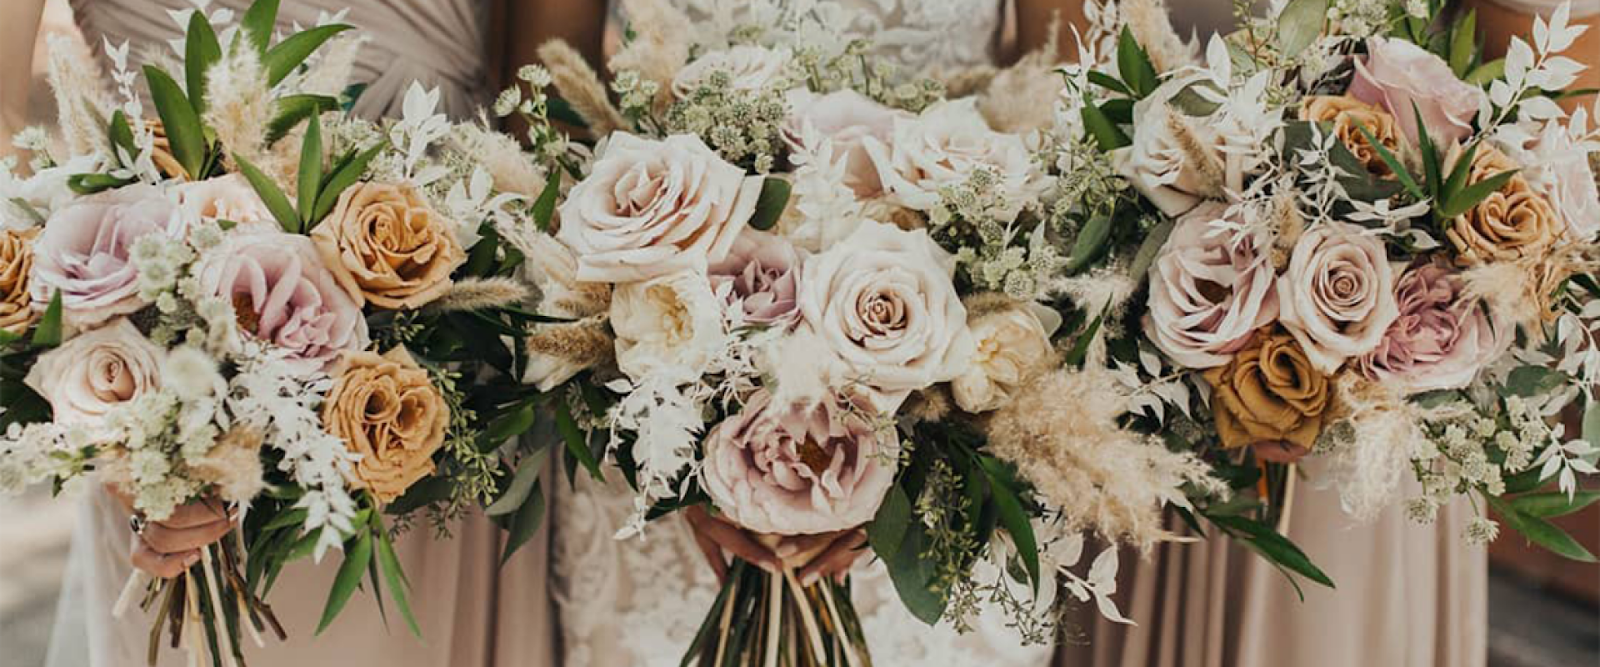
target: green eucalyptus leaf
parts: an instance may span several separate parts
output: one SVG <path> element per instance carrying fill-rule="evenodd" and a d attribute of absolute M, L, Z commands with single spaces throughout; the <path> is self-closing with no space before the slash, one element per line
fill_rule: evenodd
<path fill-rule="evenodd" d="M 748 225 L 755 229 L 765 231 L 774 227 L 777 223 L 787 205 L 791 192 L 791 184 L 782 178 L 774 177 L 768 177 L 763 181 L 754 211 Z"/>
<path fill-rule="evenodd" d="M 143 70 L 150 90 L 151 97 L 169 143 L 171 153 L 189 178 L 197 180 L 203 178 L 201 171 L 205 161 L 208 145 L 203 126 L 195 107 L 170 75 L 157 67 L 146 65 Z"/>
<path fill-rule="evenodd" d="M 911 503 L 903 487 L 898 485 L 893 486 L 878 509 L 872 522 L 867 525 L 866 530 L 869 543 L 877 556 L 885 560 L 894 559 L 895 553 L 904 540 L 905 533 L 910 523 L 912 511 Z"/>
<path fill-rule="evenodd" d="M 1292 58 L 1297 56 L 1313 43 L 1322 32 L 1327 18 L 1328 0 L 1292 0 L 1278 16 L 1277 39 L 1279 49 L 1284 55 Z"/>

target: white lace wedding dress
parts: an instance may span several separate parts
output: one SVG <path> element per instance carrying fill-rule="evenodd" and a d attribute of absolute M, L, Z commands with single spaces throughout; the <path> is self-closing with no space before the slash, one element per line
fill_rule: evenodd
<path fill-rule="evenodd" d="M 718 593 L 717 583 L 682 520 L 670 519 L 653 522 L 642 539 L 614 540 L 613 533 L 633 511 L 632 494 L 613 473 L 609 484 L 598 483 L 580 472 L 575 490 L 558 483 L 554 508 L 553 591 L 556 598 L 567 667 L 676 666 Z M 904 610 L 881 563 L 862 563 L 853 575 L 853 595 L 875 663 L 894 667 L 1041 666 L 1051 663 L 1051 647 L 1020 647 L 1020 638 L 999 613 L 981 616 L 974 631 L 960 635 L 945 624 L 929 628 Z M 1004 0 L 846 0 L 842 3 L 859 14 L 850 29 L 871 35 L 883 53 L 906 67 L 954 68 L 992 62 L 1008 7 Z M 728 0 L 676 0 L 698 23 L 727 17 Z"/>

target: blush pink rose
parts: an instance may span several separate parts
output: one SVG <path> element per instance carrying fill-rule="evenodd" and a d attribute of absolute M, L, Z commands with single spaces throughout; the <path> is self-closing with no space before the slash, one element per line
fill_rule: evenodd
<path fill-rule="evenodd" d="M 248 226 L 264 224 L 276 227 L 278 223 L 254 189 L 243 176 L 235 173 L 222 177 L 196 182 L 183 183 L 174 188 L 180 206 L 186 214 L 193 218 L 215 221 L 223 220 Z"/>
<path fill-rule="evenodd" d="M 1272 266 L 1265 254 L 1257 251 L 1255 240 L 1230 232 L 1218 233 L 1212 223 L 1226 216 L 1226 204 L 1205 202 L 1177 220 L 1174 229 L 1150 270 L 1149 312 L 1145 318 L 1145 329 L 1153 344 L 1181 367 L 1208 368 L 1225 365 L 1234 353 L 1245 345 L 1254 331 L 1276 319 L 1279 310 Z"/>
<path fill-rule="evenodd" d="M 315 362 L 324 369 L 334 363 L 341 352 L 365 350 L 370 343 L 367 324 L 357 301 L 322 262 L 310 238 L 268 230 L 231 234 L 197 263 L 194 272 L 203 292 L 232 300 L 241 331 L 289 351 L 292 357 Z"/>
<path fill-rule="evenodd" d="M 864 402 L 835 397 L 810 407 L 776 405 L 766 390 L 754 394 L 741 410 L 715 427 L 706 438 L 702 481 L 709 496 L 731 521 L 756 532 L 786 535 L 823 533 L 851 528 L 871 520 L 893 482 L 896 457 L 893 441 L 880 438 L 871 421 L 872 409 Z"/>
<path fill-rule="evenodd" d="M 119 318 L 103 326 L 69 339 L 62 345 L 40 355 L 23 382 L 50 403 L 55 423 L 87 423 L 102 419 L 113 410 L 161 386 L 160 370 L 167 352 L 150 341 L 127 318 Z"/>
<path fill-rule="evenodd" d="M 1486 98 L 1483 90 L 1459 80 L 1443 59 L 1406 40 L 1375 37 L 1367 41 L 1368 57 L 1355 60 L 1355 74 L 1347 93 L 1365 103 L 1381 106 L 1399 121 L 1407 136 L 1415 142 L 1419 136 L 1416 120 L 1419 111 L 1431 139 L 1442 145 L 1459 142 L 1472 134 L 1472 122 Z"/>
<path fill-rule="evenodd" d="M 844 182 L 859 198 L 871 198 L 882 194 L 883 184 L 875 164 L 865 145 L 865 139 L 869 137 L 886 144 L 890 141 L 897 118 L 910 118 L 909 114 L 889 108 L 853 90 L 846 89 L 823 95 L 818 95 L 806 89 L 796 89 L 788 94 L 791 112 L 783 127 L 783 137 L 792 150 L 816 150 L 815 146 L 806 145 L 809 139 L 830 140 L 834 159 L 844 162 Z"/>
<path fill-rule="evenodd" d="M 1321 372 L 1333 373 L 1349 358 L 1367 354 L 1377 347 L 1391 324 L 1399 317 L 1394 291 L 1395 280 L 1381 240 L 1352 224 L 1329 220 L 1317 224 L 1302 234 L 1294 248 L 1287 268 L 1279 279 L 1280 321 L 1301 345 L 1313 365 Z"/>
<path fill-rule="evenodd" d="M 802 258 L 796 248 L 783 237 L 752 229 L 745 229 L 736 240 L 726 258 L 710 266 L 709 275 L 712 288 L 720 294 L 724 292 L 729 304 L 743 310 L 745 322 L 761 325 L 789 325 L 798 318 L 798 294 L 801 277 Z"/>
<path fill-rule="evenodd" d="M 36 307 L 43 308 L 57 292 L 61 293 L 65 321 L 76 326 L 91 326 L 117 316 L 133 313 L 147 304 L 140 298 L 138 272 L 131 259 L 132 245 L 141 238 L 154 233 L 177 239 L 183 231 L 183 221 L 176 205 L 153 186 L 133 185 L 84 198 L 55 212 L 33 244 L 34 260 L 30 289 Z"/>
<path fill-rule="evenodd" d="M 1465 280 L 1442 260 L 1415 266 L 1401 276 L 1395 290 L 1400 315 L 1390 326 L 1377 348 L 1356 360 L 1356 367 L 1366 376 L 1392 385 L 1405 394 L 1462 387 L 1469 384 L 1481 368 L 1498 357 L 1510 339 L 1503 327 L 1496 326 L 1478 300 L 1465 296 Z"/>

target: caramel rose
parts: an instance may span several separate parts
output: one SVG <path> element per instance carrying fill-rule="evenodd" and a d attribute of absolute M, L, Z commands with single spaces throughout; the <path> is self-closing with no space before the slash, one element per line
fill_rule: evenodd
<path fill-rule="evenodd" d="M 434 300 L 451 286 L 451 273 L 465 261 L 465 253 L 455 235 L 454 224 L 433 210 L 413 187 L 380 183 L 361 183 L 344 190 L 331 214 L 313 231 L 312 237 L 323 260 L 341 276 L 341 281 L 375 307 L 387 309 L 416 309 Z"/>
<path fill-rule="evenodd" d="M 1390 177 L 1393 173 L 1376 149 L 1361 132 L 1362 127 L 1395 157 L 1401 154 L 1402 131 L 1393 116 L 1379 108 L 1348 96 L 1313 96 L 1305 99 L 1300 112 L 1300 120 L 1331 123 L 1335 136 L 1365 167 L 1369 173 L 1381 177 Z"/>
<path fill-rule="evenodd" d="M 1300 449 L 1310 449 L 1320 431 L 1329 406 L 1331 388 L 1327 377 L 1315 368 L 1291 335 L 1285 333 L 1262 331 L 1226 365 L 1205 371 L 1204 377 L 1213 388 L 1212 406 L 1218 431 L 1225 448 L 1239 448 L 1265 442 L 1286 442 Z"/>
<path fill-rule="evenodd" d="M 331 434 L 342 439 L 350 451 L 359 457 L 348 474 L 353 486 L 369 489 L 380 503 L 388 503 L 401 496 L 411 485 L 435 471 L 432 456 L 442 447 L 450 420 L 450 411 L 441 392 L 432 384 L 429 375 L 402 346 L 382 355 L 371 352 L 346 353 L 335 370 L 336 382 L 326 397 L 322 411 L 323 427 Z"/>
<path fill-rule="evenodd" d="M 1445 233 L 1464 263 L 1512 260 L 1542 254 L 1558 239 L 1563 230 L 1563 224 L 1548 199 L 1533 190 L 1519 172 L 1510 178 L 1505 184 L 1471 209 L 1447 223 Z M 1468 187 L 1504 171 L 1520 168 L 1517 164 L 1496 148 L 1481 144 L 1473 159 L 1468 179 Z M 1460 158 L 1452 155 L 1451 163 Z"/>
<path fill-rule="evenodd" d="M 38 314 L 31 306 L 31 297 L 28 290 L 29 275 L 33 266 L 32 239 L 38 235 L 38 227 L 24 230 L 0 230 L 0 329 L 20 334 L 35 320 Z"/>

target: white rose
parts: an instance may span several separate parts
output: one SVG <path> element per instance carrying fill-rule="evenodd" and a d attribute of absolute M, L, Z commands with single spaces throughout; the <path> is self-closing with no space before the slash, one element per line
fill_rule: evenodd
<path fill-rule="evenodd" d="M 1587 112 L 1579 108 L 1566 128 L 1554 121 L 1547 123 L 1536 137 L 1515 126 L 1507 126 L 1498 137 L 1508 156 L 1525 167 L 1520 173 L 1534 191 L 1545 196 L 1561 214 L 1574 241 L 1592 241 L 1600 231 L 1600 191 L 1589 163 L 1586 147 L 1574 140 L 1569 128 L 1586 126 Z"/>
<path fill-rule="evenodd" d="M 911 114 L 887 107 L 853 90 L 846 89 L 823 95 L 818 95 L 806 89 L 796 89 L 787 94 L 791 111 L 783 127 L 784 140 L 796 151 L 813 151 L 818 147 L 805 145 L 810 138 L 830 141 L 835 163 L 843 162 L 844 182 L 859 198 L 875 197 L 882 193 L 883 185 L 876 166 L 866 148 L 866 139 L 870 137 L 880 142 L 889 142 L 897 119 L 909 119 Z M 815 134 L 807 132 L 808 128 L 815 130 Z"/>
<path fill-rule="evenodd" d="M 737 45 L 725 50 L 710 52 L 683 67 L 673 79 L 672 86 L 674 95 L 680 99 L 684 99 L 691 95 L 695 89 L 706 82 L 714 73 L 723 72 L 729 76 L 729 88 L 734 91 L 759 91 L 778 82 L 791 59 L 791 53 L 786 49 L 772 49 L 749 45 Z"/>
<path fill-rule="evenodd" d="M 743 170 L 722 160 L 696 136 L 680 135 L 660 140 L 642 139 L 626 133 L 614 134 L 589 175 L 573 187 L 560 210 L 560 228 L 556 237 L 574 251 L 578 259 L 578 280 L 589 282 L 632 282 L 686 270 L 704 271 L 708 263 L 722 259 L 753 213 L 761 187 L 761 177 L 746 176 Z"/>
<path fill-rule="evenodd" d="M 1219 132 L 1218 122 L 1212 119 L 1191 117 L 1171 104 L 1172 98 L 1194 83 L 1194 79 L 1173 79 L 1134 106 L 1133 116 L 1138 119 L 1131 145 L 1112 152 L 1113 167 L 1136 189 L 1168 216 L 1179 216 L 1208 198 L 1221 198 L 1224 186 L 1239 189 L 1243 184 L 1242 159 L 1218 149 L 1228 141 Z"/>
<path fill-rule="evenodd" d="M 245 225 L 267 224 L 278 228 L 278 223 L 252 186 L 240 174 L 231 174 L 223 177 L 196 182 L 189 182 L 173 187 L 180 208 L 189 219 L 224 220 Z"/>
<path fill-rule="evenodd" d="M 966 371 L 974 353 L 974 342 L 966 322 L 966 312 L 951 281 L 955 260 L 928 237 L 926 230 L 908 231 L 878 222 L 863 222 L 850 237 L 826 252 L 807 259 L 799 300 L 805 326 L 816 333 L 850 370 L 852 378 L 883 392 L 893 408 L 911 391 L 953 379 Z"/>
<path fill-rule="evenodd" d="M 1007 300 L 996 304 L 970 302 L 969 326 L 976 344 L 976 352 L 966 372 L 952 381 L 951 388 L 955 402 L 961 409 L 971 413 L 981 413 L 997 409 L 1007 404 L 1036 368 L 1054 357 L 1049 332 L 1060 325 L 1060 316 L 1054 311 L 1041 307 L 1036 309 L 1024 304 Z"/>
<path fill-rule="evenodd" d="M 72 338 L 59 347 L 40 355 L 23 382 L 50 403 L 56 423 L 87 422 L 100 418 L 114 408 L 159 387 L 164 350 L 152 343 L 126 318 L 120 318 L 107 325 Z"/>
<path fill-rule="evenodd" d="M 714 296 L 705 274 L 684 271 L 643 281 L 618 285 L 613 294 L 610 309 L 611 325 L 616 338 L 616 355 L 618 367 L 631 378 L 636 380 L 656 370 L 668 369 L 696 376 L 715 353 L 722 348 L 725 341 L 721 311 L 724 304 Z"/>
<path fill-rule="evenodd" d="M 888 143 L 869 136 L 864 142 L 882 180 L 884 189 L 897 204 L 921 211 L 931 210 L 940 204 L 940 189 L 965 183 L 978 169 L 989 169 L 998 179 L 997 188 L 1008 206 L 997 213 L 1007 218 L 1014 217 L 1041 184 L 1033 156 L 1020 136 L 991 130 L 976 108 L 973 98 L 935 104 L 919 116 L 897 118 Z"/>

